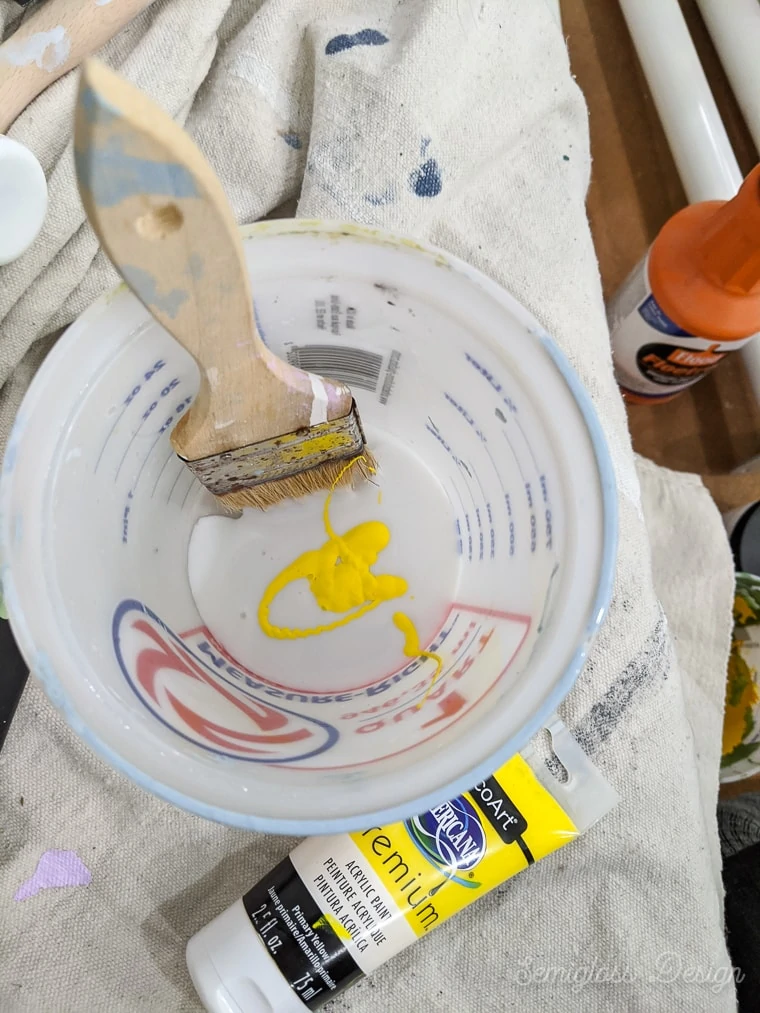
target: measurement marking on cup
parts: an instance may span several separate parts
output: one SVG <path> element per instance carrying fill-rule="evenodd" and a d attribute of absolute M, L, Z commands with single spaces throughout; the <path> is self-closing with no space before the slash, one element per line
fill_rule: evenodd
<path fill-rule="evenodd" d="M 151 403 L 143 412 L 140 420 L 136 428 L 132 434 L 128 442 L 113 480 L 117 480 L 123 466 L 134 441 L 147 421 L 158 407 L 162 398 L 166 397 L 179 386 L 179 378 L 175 377 L 164 387 Z M 134 391 L 139 392 L 141 386 L 136 386 L 128 397 L 133 399 L 135 395 Z M 147 378 L 152 377 L 155 373 L 145 373 Z M 181 410 L 178 405 L 177 411 Z"/>
<path fill-rule="evenodd" d="M 530 514 L 530 550 L 532 554 L 535 553 L 537 545 L 537 522 L 531 483 L 526 477 L 521 467 L 515 450 L 506 432 L 504 434 L 519 469 L 523 482 L 523 488 Z M 511 526 L 510 528 L 510 537 L 511 535 Z"/>
<path fill-rule="evenodd" d="M 191 402 L 191 397 L 187 397 L 184 401 L 180 402 L 176 407 L 173 413 L 166 419 L 157 432 L 153 443 L 144 458 L 132 486 L 132 490 L 135 490 L 142 474 L 144 468 L 154 449 L 163 435 L 177 420 L 175 417 L 181 415 Z M 161 470 L 162 474 L 167 462 L 165 462 Z M 151 499 L 155 490 L 155 484 L 151 496 Z"/>
<path fill-rule="evenodd" d="M 463 478 L 464 485 L 473 503 L 473 507 L 477 512 L 478 504 L 468 480 L 473 478 L 473 474 L 470 470 L 470 466 L 456 454 L 431 417 L 428 416 L 427 430 L 450 456 Z M 459 501 L 468 535 L 468 558 L 471 563 L 473 559 L 473 540 L 469 514 L 465 506 L 462 495 L 457 485 L 451 479 L 451 484 Z M 457 517 L 457 533 L 459 540 L 459 554 L 462 555 L 462 531 L 461 526 Z M 481 489 L 479 478 L 475 475 L 478 485 Z"/>
<path fill-rule="evenodd" d="M 541 487 L 543 500 L 545 508 L 546 542 L 545 546 L 547 550 L 553 549 L 553 532 L 551 503 L 549 495 L 547 479 L 545 474 L 541 474 L 539 479 Z"/>
<path fill-rule="evenodd" d="M 98 468 L 106 448 L 111 437 L 117 426 L 121 420 L 128 407 L 129 406 L 125 404 L 112 426 L 104 442 L 96 462 L 94 470 L 94 473 L 97 473 Z"/>
<path fill-rule="evenodd" d="M 517 417 L 513 420 L 521 435 L 536 472 L 540 472 L 540 468 L 533 452 L 532 446 L 528 440 L 522 427 Z"/>
<path fill-rule="evenodd" d="M 476 517 L 478 528 L 479 552 L 479 560 L 482 561 L 484 557 L 484 536 L 480 508 L 476 506 Z"/>
<path fill-rule="evenodd" d="M 192 489 L 197 483 L 194 475 L 190 474 L 191 480 L 186 492 L 183 498 L 180 508 L 181 510 L 184 509 L 185 504 Z"/>
<path fill-rule="evenodd" d="M 184 464 L 180 464 L 177 474 L 169 492 L 167 499 L 167 504 L 170 502 L 175 488 L 183 474 L 187 473 L 187 469 Z"/>
<path fill-rule="evenodd" d="M 465 358 L 475 369 L 489 384 L 496 393 L 500 395 L 503 403 L 512 414 L 517 414 L 517 408 L 515 404 L 509 396 L 503 386 L 487 368 L 482 365 L 468 353 L 465 353 Z"/>
<path fill-rule="evenodd" d="M 484 448 L 491 462 L 493 471 L 496 476 L 502 491 L 503 497 L 507 507 L 508 513 L 508 517 L 511 517 L 511 508 L 507 491 L 504 485 L 499 471 L 488 447 L 486 443 Z M 492 516 L 490 503 L 487 503 L 488 514 L 491 525 L 491 559 L 495 558 L 495 528 Z M 509 555 L 513 555 L 514 549 L 514 526 L 512 523 L 512 550 Z"/>
<path fill-rule="evenodd" d="M 453 489 L 459 502 L 466 526 L 469 531 L 469 520 L 462 496 L 457 486 L 451 478 L 450 482 Z M 459 535 L 460 547 L 463 541 L 462 536 L 463 534 L 459 517 L 456 517 L 457 533 Z M 470 540 L 470 551 L 469 558 L 472 562 L 471 545 L 471 538 Z"/>
<path fill-rule="evenodd" d="M 158 485 L 168 465 L 175 457 L 175 453 L 171 450 L 158 474 L 151 493 L 151 499 L 155 495 Z"/>
<path fill-rule="evenodd" d="M 464 406 L 454 399 L 452 395 L 444 390 L 443 395 L 446 400 L 455 410 L 471 427 L 482 443 L 486 442 L 486 438 L 475 419 Z"/>
<path fill-rule="evenodd" d="M 162 435 L 165 430 L 161 429 L 157 434 L 148 452 L 143 459 L 142 463 L 138 471 L 132 486 L 132 491 L 135 491 L 140 480 L 141 476 L 146 464 L 158 443 Z"/>
<path fill-rule="evenodd" d="M 489 522 L 492 522 L 490 504 L 486 496 L 476 468 L 472 462 L 469 462 L 468 473 L 477 484 L 481 500 L 488 514 Z M 479 559 L 481 562 L 484 558 L 484 533 L 481 512 L 481 507 L 473 495 L 474 504 L 479 535 Z M 491 554 L 493 559 L 494 531 L 491 523 L 490 537 L 491 535 Z"/>
<path fill-rule="evenodd" d="M 487 511 L 491 520 L 490 507 L 477 471 L 473 463 L 465 461 L 457 455 L 430 416 L 426 428 L 449 454 L 463 477 L 465 487 L 472 501 L 474 513 L 477 524 L 478 558 L 482 562 L 485 552 L 485 535 L 483 527 L 482 514 Z M 478 427 L 476 420 L 445 391 L 443 397 L 475 431 L 493 464 L 493 460 L 488 450 L 486 438 Z M 474 551 L 473 533 L 470 523 L 470 519 L 461 496 L 457 490 L 464 515 L 468 536 L 467 540 L 469 561 L 473 561 Z M 492 525 L 490 531 L 490 544 L 492 558 L 495 550 L 495 533 Z M 457 531 L 461 544 L 462 529 L 458 524 Z M 473 490 L 472 483 L 476 484 L 480 499 Z"/>
<path fill-rule="evenodd" d="M 509 555 L 513 557 L 515 550 L 515 544 L 516 540 L 515 529 L 515 524 L 512 511 L 511 501 L 509 493 L 505 493 L 505 503 L 507 510 L 509 529 Z"/>
<path fill-rule="evenodd" d="M 460 458 L 455 460 L 464 479 L 464 485 L 472 501 L 480 533 L 480 547 L 481 553 L 480 558 L 482 558 L 483 541 L 479 502 L 473 492 L 471 485 L 472 479 L 476 482 L 481 493 L 484 506 L 485 504 L 485 498 L 479 478 L 473 465 L 467 463 Z M 473 547 L 468 515 L 465 511 L 465 518 L 470 536 L 469 542 L 470 554 L 470 560 L 473 556 Z"/>
<path fill-rule="evenodd" d="M 188 396 L 180 402 L 155 433 L 153 441 L 150 447 L 143 457 L 130 489 L 122 520 L 122 543 L 127 544 L 128 540 L 130 505 L 147 464 L 165 432 L 177 421 L 177 416 L 180 416 L 192 401 L 192 397 Z M 175 455 L 171 455 L 164 461 L 150 495 L 152 499 L 159 481 L 169 462 Z M 140 426 L 146 423 L 157 406 L 158 402 L 154 402 L 143 414 Z M 165 397 L 180 381 L 169 383 L 162 391 L 160 396 Z M 117 472 L 117 476 L 136 433 L 133 435 Z M 182 468 L 180 474 L 186 469 Z"/>
<path fill-rule="evenodd" d="M 130 504 L 132 499 L 131 490 L 128 494 L 127 501 L 124 508 L 122 522 L 122 541 L 125 545 L 128 541 L 129 517 L 131 510 Z"/>
<path fill-rule="evenodd" d="M 509 447 L 522 480 L 523 486 L 525 485 L 526 481 L 525 475 L 520 460 L 506 431 L 502 430 L 505 439 Z"/>
<path fill-rule="evenodd" d="M 96 473 L 108 443 L 116 428 L 134 399 L 141 391 L 143 384 L 149 382 L 152 377 L 166 365 L 164 359 L 159 359 L 147 370 L 141 374 L 141 379 L 137 381 L 130 392 L 123 400 L 121 411 L 117 417 L 107 435 L 97 459 L 94 470 L 95 474 Z"/>

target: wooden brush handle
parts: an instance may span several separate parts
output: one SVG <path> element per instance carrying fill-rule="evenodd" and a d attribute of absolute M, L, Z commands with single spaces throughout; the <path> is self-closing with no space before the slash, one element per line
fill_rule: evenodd
<path fill-rule="evenodd" d="M 200 393 L 171 436 L 177 454 L 192 461 L 346 416 L 353 401 L 349 389 L 290 366 L 269 352 L 257 332 L 244 254 L 236 223 L 217 177 L 189 136 L 148 98 L 95 60 L 83 66 L 75 129 L 75 152 L 80 192 L 89 219 L 117 270 L 151 313 L 197 361 L 201 375 Z"/>
<path fill-rule="evenodd" d="M 154 0 L 105 0 L 49 0 L 36 9 L 0 47 L 0 133 L 4 133 L 25 107 L 48 86 L 100 48 Z"/>

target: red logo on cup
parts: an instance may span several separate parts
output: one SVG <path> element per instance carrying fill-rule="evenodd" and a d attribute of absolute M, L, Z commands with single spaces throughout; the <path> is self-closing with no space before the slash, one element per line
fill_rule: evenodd
<path fill-rule="evenodd" d="M 120 603 L 113 618 L 113 638 L 116 655 L 123 672 L 138 697 L 161 722 L 183 737 L 211 751 L 238 758 L 261 762 L 280 763 L 304 759 L 329 749 L 338 738 L 337 730 L 323 722 L 259 700 L 254 692 L 231 683 L 223 674 L 211 670 L 150 610 L 139 602 L 131 600 Z"/>

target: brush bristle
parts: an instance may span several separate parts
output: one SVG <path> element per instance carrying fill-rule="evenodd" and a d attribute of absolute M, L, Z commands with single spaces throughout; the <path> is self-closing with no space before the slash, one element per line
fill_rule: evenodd
<path fill-rule="evenodd" d="M 365 448 L 361 454 L 351 459 L 326 462 L 308 470 L 289 477 L 234 491 L 216 497 L 226 509 L 236 512 L 246 508 L 255 508 L 263 510 L 276 505 L 287 499 L 294 499 L 339 486 L 353 486 L 360 482 L 370 479 L 378 468 L 371 453 Z M 345 467 L 350 462 L 354 463 L 352 467 Z"/>

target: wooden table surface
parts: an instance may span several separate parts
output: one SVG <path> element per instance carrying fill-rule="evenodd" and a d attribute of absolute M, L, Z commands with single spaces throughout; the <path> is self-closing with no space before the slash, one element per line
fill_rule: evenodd
<path fill-rule="evenodd" d="M 616 0 L 561 0 L 563 26 L 568 42 L 572 69 L 589 105 L 592 158 L 592 176 L 588 199 L 588 211 L 606 297 L 612 295 L 646 250 L 666 220 L 687 202 L 652 99 Z M 760 452 L 760 411 L 746 380 L 740 357 L 730 355 L 715 372 L 668 404 L 627 407 L 635 451 L 671 469 L 711 474 L 725 473 Z M 759 160 L 694 0 L 680 1 L 743 172 L 747 173 Z M 760 788 L 760 776 L 722 787 L 722 797 Z"/>

